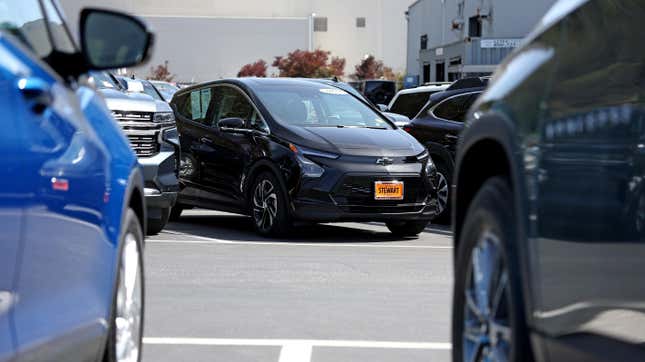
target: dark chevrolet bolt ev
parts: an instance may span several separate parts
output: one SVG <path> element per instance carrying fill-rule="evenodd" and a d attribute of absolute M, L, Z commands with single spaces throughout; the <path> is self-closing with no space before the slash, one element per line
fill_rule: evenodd
<path fill-rule="evenodd" d="M 434 166 L 427 152 L 413 137 L 398 129 L 386 118 L 362 101 L 339 88 L 306 80 L 245 78 L 207 83 L 180 90 L 173 98 L 171 103 L 176 113 L 182 148 L 182 170 L 180 175 L 183 187 L 172 217 L 177 218 L 182 208 L 196 206 L 252 215 L 257 232 L 263 235 L 285 235 L 293 221 L 323 222 L 368 220 L 385 222 L 394 234 L 409 236 L 419 234 L 435 214 L 436 206 L 431 180 L 435 173 Z"/>
<path fill-rule="evenodd" d="M 455 361 L 645 361 L 645 103 L 645 48 L 643 41 L 644 2 L 640 0 L 579 0 L 557 3 L 541 22 L 523 47 L 512 54 L 501 66 L 492 83 L 475 104 L 459 145 L 457 157 L 454 232 L 456 258 L 453 318 L 453 356 Z"/>

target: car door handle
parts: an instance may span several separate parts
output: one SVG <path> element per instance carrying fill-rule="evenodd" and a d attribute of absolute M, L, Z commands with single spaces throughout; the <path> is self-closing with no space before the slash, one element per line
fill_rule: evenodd
<path fill-rule="evenodd" d="M 447 134 L 444 137 L 445 139 L 453 141 L 458 140 L 459 137 L 457 135 Z"/>
<path fill-rule="evenodd" d="M 209 144 L 213 144 L 214 143 L 212 139 L 208 137 L 201 137 L 200 140 L 201 143 Z"/>
<path fill-rule="evenodd" d="M 32 109 L 33 112 L 37 114 L 42 114 L 48 107 L 52 105 L 54 101 L 54 97 L 51 91 L 51 88 L 49 84 L 41 79 L 32 77 L 30 78 L 21 78 L 18 82 L 17 86 L 23 96 L 27 101 Z"/>

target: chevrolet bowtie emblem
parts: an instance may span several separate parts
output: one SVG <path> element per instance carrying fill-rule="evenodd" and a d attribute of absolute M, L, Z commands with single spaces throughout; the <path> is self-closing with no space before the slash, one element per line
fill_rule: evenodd
<path fill-rule="evenodd" d="M 387 157 L 383 157 L 376 160 L 376 164 L 380 165 L 385 166 L 393 164 L 393 160 L 392 159 Z"/>

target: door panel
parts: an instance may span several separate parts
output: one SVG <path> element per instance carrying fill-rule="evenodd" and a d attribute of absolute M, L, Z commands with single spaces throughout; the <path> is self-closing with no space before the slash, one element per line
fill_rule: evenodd
<path fill-rule="evenodd" d="M 542 328 L 553 336 L 581 333 L 591 333 L 634 344 L 645 343 L 642 326 L 645 319 L 645 290 L 642 277 L 636 271 L 645 269 L 645 171 L 643 160 L 645 122 L 645 48 L 633 45 L 640 42 L 639 30 L 645 14 L 645 5 L 639 2 L 590 1 L 563 22 L 564 41 L 559 51 L 559 63 L 543 119 L 537 183 L 537 241 L 540 288 L 543 292 L 537 317 Z"/>
<path fill-rule="evenodd" d="M 13 315 L 18 356 L 17 360 L 36 358 L 59 360 L 85 360 L 95 357 L 105 332 L 104 324 L 110 301 L 105 299 L 106 272 L 113 269 L 113 260 L 104 256 L 111 255 L 114 247 L 105 236 L 103 214 L 108 188 L 109 155 L 84 118 L 75 94 L 47 67 L 25 56 L 15 60 L 21 62 L 27 72 L 13 72 L 9 88 L 15 93 L 14 100 L 20 133 L 25 135 L 23 142 L 26 152 L 10 153 L 21 165 L 20 187 L 30 195 L 24 204 L 23 242 L 16 288 L 18 299 Z"/>
<path fill-rule="evenodd" d="M 216 124 L 221 120 L 227 118 L 240 118 L 246 121 L 248 131 L 251 122 L 255 120 L 258 116 L 250 102 L 238 89 L 231 86 L 218 86 L 214 88 L 212 107 L 208 116 L 212 121 L 208 135 L 211 151 L 206 162 L 207 166 L 204 171 L 205 183 L 216 189 L 224 195 L 230 195 L 235 203 L 242 205 L 243 197 L 241 190 L 242 177 L 245 167 L 249 164 L 254 144 L 253 138 L 249 133 L 239 132 L 241 133 L 220 132 Z"/>
<path fill-rule="evenodd" d="M 13 304 L 17 300 L 15 292 L 15 273 L 18 265 L 24 207 L 26 200 L 31 197 L 29 190 L 23 183 L 25 176 L 25 169 L 21 166 L 20 157 L 28 152 L 27 139 L 19 124 L 19 119 L 16 115 L 15 101 L 16 93 L 13 88 L 11 80 L 13 76 L 8 63 L 17 61 L 0 42 L 0 112 L 4 115 L 1 120 L 2 128 L 13 132 L 0 132 L 0 154 L 5 156 L 0 158 L 0 304 L 0 361 L 8 360 L 13 354 L 13 338 L 10 322 Z"/>

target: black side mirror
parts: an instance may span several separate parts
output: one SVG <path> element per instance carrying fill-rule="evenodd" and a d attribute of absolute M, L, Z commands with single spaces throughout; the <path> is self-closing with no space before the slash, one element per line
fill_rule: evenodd
<path fill-rule="evenodd" d="M 81 11 L 80 24 L 80 37 L 83 56 L 90 68 L 96 70 L 120 68 L 138 65 L 146 61 L 149 55 L 151 46 L 153 42 L 153 37 L 142 20 L 122 13 L 108 10 L 90 8 L 86 8 Z"/>
<path fill-rule="evenodd" d="M 247 131 L 244 120 L 236 117 L 230 118 L 225 118 L 218 121 L 217 125 L 219 129 L 223 132 L 242 132 Z"/>

